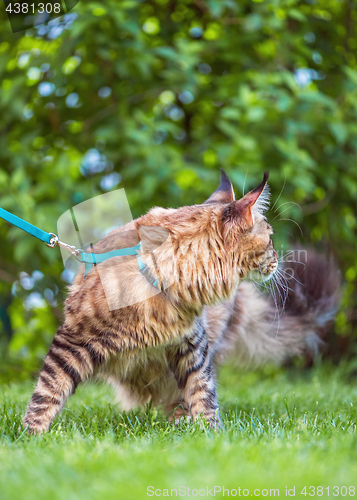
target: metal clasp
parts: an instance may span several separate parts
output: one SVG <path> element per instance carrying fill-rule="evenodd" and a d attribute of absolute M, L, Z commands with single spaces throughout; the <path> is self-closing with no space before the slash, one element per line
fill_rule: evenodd
<path fill-rule="evenodd" d="M 49 243 L 46 243 L 46 245 L 52 248 L 56 247 L 58 244 L 59 240 L 57 235 L 53 233 L 48 233 L 51 234 L 52 238 L 51 238 Z"/>
<path fill-rule="evenodd" d="M 78 258 L 78 257 L 82 251 L 81 249 L 77 249 L 76 247 L 60 241 L 57 235 L 53 233 L 49 233 L 52 237 L 49 243 L 46 243 L 46 245 L 52 248 L 58 246 L 68 251 L 74 256 L 81 262 Z"/>

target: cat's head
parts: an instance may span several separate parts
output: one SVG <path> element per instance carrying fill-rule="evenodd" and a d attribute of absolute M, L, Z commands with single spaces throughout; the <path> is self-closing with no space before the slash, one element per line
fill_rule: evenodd
<path fill-rule="evenodd" d="M 263 214 L 268 205 L 269 193 L 267 182 L 268 174 L 264 175 L 263 183 L 239 200 L 235 200 L 232 184 L 223 170 L 220 186 L 203 204 L 173 209 L 165 209 L 158 207 L 151 210 L 137 221 L 144 248 L 151 245 L 149 240 L 154 238 L 153 225 L 169 231 L 176 261 L 177 278 L 184 287 L 197 282 L 199 287 L 207 289 L 212 285 L 219 288 L 218 296 L 229 295 L 239 280 L 249 277 L 252 272 L 256 272 L 260 279 L 267 279 L 277 270 L 278 260 L 271 239 L 273 231 Z M 166 252 L 161 253 L 162 257 L 170 258 Z M 155 245 L 159 244 L 156 236 Z"/>
<path fill-rule="evenodd" d="M 250 277 L 260 281 L 269 279 L 278 268 L 278 256 L 273 247 L 271 237 L 273 231 L 264 214 L 269 205 L 270 192 L 267 183 L 269 173 L 265 172 L 262 183 L 239 200 L 235 200 L 233 187 L 227 175 L 222 170 L 220 187 L 204 204 L 218 204 L 223 205 L 221 210 L 222 218 L 222 234 L 225 247 L 228 251 L 238 256 L 238 264 L 241 274 L 241 278 Z"/>

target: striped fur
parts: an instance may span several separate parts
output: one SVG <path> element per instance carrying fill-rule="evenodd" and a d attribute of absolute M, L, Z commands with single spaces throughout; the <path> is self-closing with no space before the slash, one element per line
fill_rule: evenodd
<path fill-rule="evenodd" d="M 175 209 L 154 208 L 145 215 L 122 228 L 112 232 L 94 246 L 94 252 L 98 253 L 136 245 L 139 239 L 143 242 L 141 257 L 146 264 L 150 274 L 158 278 L 162 292 L 141 302 L 113 310 L 108 307 L 108 300 L 123 296 L 128 299 L 133 291 L 150 289 L 151 285 L 140 272 L 135 257 L 119 257 L 121 264 L 119 273 L 116 258 L 109 259 L 93 268 L 83 281 L 83 269 L 76 277 L 65 304 L 65 319 L 54 338 L 23 421 L 31 432 L 41 432 L 46 430 L 80 382 L 94 376 L 113 384 L 125 410 L 151 401 L 155 405 L 163 405 L 168 412 L 178 408 L 174 413 L 175 420 L 180 411 L 196 419 L 201 415 L 212 425 L 220 426 L 216 391 L 213 353 L 210 348 L 210 335 L 201 319 L 204 308 L 233 297 L 240 281 L 256 269 L 267 278 L 277 269 L 277 257 L 270 238 L 272 230 L 262 214 L 259 198 L 266 185 L 267 175 L 261 185 L 238 201 L 232 201 L 233 189 L 228 184 L 222 172 L 221 185 L 205 204 Z M 172 249 L 164 248 L 155 253 L 155 263 L 148 253 L 149 249 L 156 246 L 157 231 L 152 228 L 162 228 L 171 235 Z M 105 272 L 107 276 L 107 287 L 105 295 L 101 279 Z M 175 283 L 166 289 L 165 282 L 169 275 Z"/>

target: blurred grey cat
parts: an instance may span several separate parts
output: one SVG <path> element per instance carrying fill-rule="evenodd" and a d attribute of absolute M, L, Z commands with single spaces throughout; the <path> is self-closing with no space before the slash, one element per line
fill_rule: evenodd
<path fill-rule="evenodd" d="M 233 359 L 238 365 L 255 367 L 268 363 L 280 364 L 290 358 L 308 351 L 316 353 L 319 347 L 323 343 L 321 339 L 328 324 L 334 318 L 338 305 L 340 282 L 338 271 L 332 261 L 312 250 L 303 250 L 304 262 L 293 261 L 283 264 L 290 269 L 284 274 L 286 281 L 282 278 L 273 285 L 274 295 L 262 294 L 252 281 L 245 281 L 241 283 L 233 299 L 215 306 L 206 307 L 203 312 L 203 323 L 208 335 L 212 355 L 219 365 L 228 359 Z M 233 186 L 224 171 L 222 171 L 220 187 L 205 203 L 216 202 L 228 203 L 234 200 Z"/>

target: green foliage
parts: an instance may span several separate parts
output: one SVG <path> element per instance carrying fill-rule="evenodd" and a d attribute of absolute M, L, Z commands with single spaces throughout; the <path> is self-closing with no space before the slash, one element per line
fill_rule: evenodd
<path fill-rule="evenodd" d="M 356 336 L 357 257 L 356 246 L 357 169 L 355 163 L 357 144 L 357 22 L 357 12 L 352 2 L 285 0 L 242 1 L 224 0 L 154 0 L 145 2 L 108 0 L 104 3 L 82 1 L 58 24 L 17 33 L 12 34 L 4 9 L 0 9 L 0 70 L 1 92 L 0 117 L 0 205 L 46 230 L 55 231 L 57 218 L 73 205 L 118 185 L 125 188 L 134 218 L 154 205 L 173 206 L 202 202 L 218 184 L 218 167 L 223 167 L 233 180 L 238 194 L 261 180 L 263 170 L 269 170 L 274 203 L 281 194 L 275 208 L 269 215 L 276 232 L 276 247 L 285 249 L 299 241 L 334 252 L 347 284 L 343 308 L 338 320 L 338 334 Z M 0 220 L 0 293 L 7 297 L 20 272 L 32 273 L 38 269 L 46 276 L 55 294 L 42 315 L 59 317 L 65 283 L 60 277 L 63 269 L 60 254 Z M 14 323 L 17 315 L 37 315 L 34 309 L 24 310 L 20 300 L 9 311 Z M 86 167 L 85 154 L 93 149 L 102 156 L 92 171 Z M 18 329 L 13 341 L 18 346 L 18 335 L 37 336 L 39 331 L 28 318 L 28 333 Z M 38 291 L 42 296 L 49 285 L 38 283 Z M 44 323 L 43 330 L 54 323 L 50 316 Z M 302 227 L 303 237 L 296 225 L 291 219 Z"/>
<path fill-rule="evenodd" d="M 101 499 L 105 498 L 136 499 L 146 498 L 146 488 L 152 485 L 159 489 L 184 487 L 192 489 L 218 486 L 247 489 L 252 493 L 254 489 L 280 488 L 279 498 L 285 498 L 285 487 L 296 488 L 296 498 L 306 498 L 300 494 L 304 486 L 316 486 L 330 487 L 331 498 L 334 486 L 355 486 L 357 449 L 356 430 L 356 387 L 347 382 L 342 370 L 330 367 L 305 373 L 280 372 L 243 374 L 226 367 L 220 378 L 224 431 L 216 433 L 199 424 L 182 423 L 177 428 L 162 415 L 149 408 L 144 412 L 119 413 L 118 409 L 112 406 L 113 396 L 103 385 L 80 387 L 60 416 L 56 419 L 50 432 L 40 437 L 29 437 L 18 430 L 32 387 L 31 383 L 13 384 L 0 389 L 1 466 L 0 471 L 0 486 L 3 498 L 9 500 L 23 498 L 25 492 L 28 499 Z M 216 498 L 223 498 L 218 492 Z"/>

